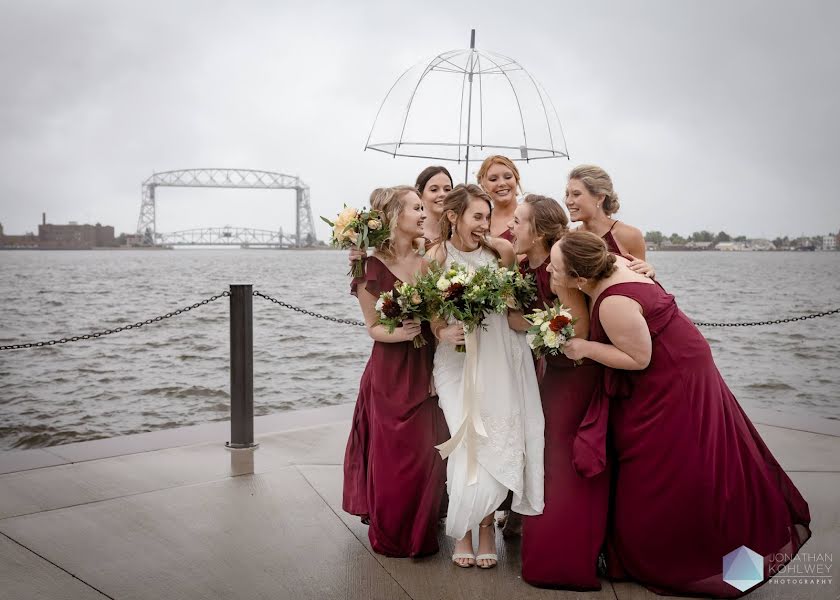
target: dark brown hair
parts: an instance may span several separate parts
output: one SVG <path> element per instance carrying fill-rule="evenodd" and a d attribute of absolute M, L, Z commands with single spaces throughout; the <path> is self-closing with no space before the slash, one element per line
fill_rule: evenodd
<path fill-rule="evenodd" d="M 549 250 L 556 241 L 566 233 L 568 226 L 568 219 L 565 212 L 557 201 L 549 197 L 529 193 L 523 200 L 523 204 L 527 204 L 530 209 L 530 226 L 535 236 L 543 236 L 544 249 Z"/>
<path fill-rule="evenodd" d="M 598 281 L 612 275 L 616 269 L 616 257 L 609 252 L 603 239 L 590 232 L 578 231 L 572 231 L 565 234 L 558 243 L 563 259 L 567 275 L 573 278 L 578 277 Z"/>
<path fill-rule="evenodd" d="M 452 226 L 447 215 L 449 211 L 453 211 L 456 216 L 456 222 L 461 218 L 466 211 L 471 200 L 478 199 L 485 201 L 490 209 L 492 216 L 492 202 L 488 194 L 480 187 L 474 184 L 459 184 L 450 192 L 445 197 L 443 203 L 443 215 L 440 221 L 440 240 L 445 241 L 451 238 L 453 230 Z M 482 238 L 479 245 L 491 252 L 498 258 L 500 258 L 499 253 Z"/>
<path fill-rule="evenodd" d="M 415 185 L 421 197 L 430 179 L 438 174 L 443 173 L 449 178 L 450 186 L 452 186 L 453 182 L 451 174 L 444 166 L 434 165 L 426 168 L 422 171 L 420 173 L 417 177 Z"/>

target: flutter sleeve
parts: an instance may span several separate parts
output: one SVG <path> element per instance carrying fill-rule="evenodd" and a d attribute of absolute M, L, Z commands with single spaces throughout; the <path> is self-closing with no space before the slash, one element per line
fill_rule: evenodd
<path fill-rule="evenodd" d="M 384 280 L 388 272 L 380 260 L 375 257 L 369 257 L 365 259 L 363 276 L 354 278 L 351 282 L 351 295 L 358 297 L 357 291 L 360 286 L 372 295 L 378 298 L 382 291 L 386 291 L 390 288 Z"/>

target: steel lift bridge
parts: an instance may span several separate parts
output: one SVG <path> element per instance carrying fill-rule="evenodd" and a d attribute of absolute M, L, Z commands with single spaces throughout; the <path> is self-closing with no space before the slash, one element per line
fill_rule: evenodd
<path fill-rule="evenodd" d="M 300 178 L 273 172 L 243 169 L 215 169 L 208 168 L 170 171 L 155 173 L 142 183 L 142 200 L 137 232 L 142 238 L 143 245 L 176 245 L 180 246 L 197 245 L 296 247 L 312 246 L 317 243 L 310 204 L 309 187 Z M 156 192 L 157 187 L 239 188 L 256 189 L 293 189 L 296 193 L 296 229 L 293 235 L 284 234 L 281 228 L 277 231 L 230 227 L 197 229 L 166 233 L 157 233 L 155 216 Z"/>

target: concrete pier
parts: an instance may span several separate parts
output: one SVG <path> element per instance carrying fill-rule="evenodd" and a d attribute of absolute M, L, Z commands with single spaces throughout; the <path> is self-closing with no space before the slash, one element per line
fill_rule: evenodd
<path fill-rule="evenodd" d="M 227 422 L 30 450 L 0 452 L 0 599 L 274 599 L 540 599 L 651 599 L 657 596 L 634 584 L 604 582 L 601 592 L 578 593 L 537 589 L 525 584 L 519 576 L 519 543 L 498 539 L 500 566 L 494 570 L 460 569 L 449 562 L 453 544 L 440 531 L 441 553 L 423 560 L 391 559 L 371 552 L 364 524 L 341 511 L 341 465 L 352 412 L 352 404 L 255 418 L 256 450 L 226 450 L 230 430 Z M 826 420 L 804 420 L 748 410 L 762 436 L 811 505 L 813 536 L 802 553 L 835 556 L 840 548 L 840 423 Z M 781 575 L 749 596 L 756 599 L 838 599 L 839 583 L 781 581 Z"/>

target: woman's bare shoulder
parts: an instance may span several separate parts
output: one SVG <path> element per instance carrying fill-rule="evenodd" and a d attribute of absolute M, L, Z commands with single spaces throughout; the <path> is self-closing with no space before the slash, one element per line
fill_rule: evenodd
<path fill-rule="evenodd" d="M 644 244 L 644 236 L 640 229 L 620 221 L 616 225 L 613 231 L 614 235 L 618 238 L 619 242 L 623 242 L 632 243 L 641 241 Z"/>

